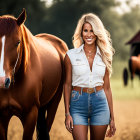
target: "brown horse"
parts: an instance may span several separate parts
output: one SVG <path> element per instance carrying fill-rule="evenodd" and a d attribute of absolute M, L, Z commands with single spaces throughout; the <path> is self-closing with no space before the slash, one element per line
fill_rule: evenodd
<path fill-rule="evenodd" d="M 133 81 L 133 79 L 135 75 L 135 74 L 139 75 L 139 79 L 140 77 L 140 54 L 137 56 L 131 56 L 131 58 L 129 60 L 129 68 L 131 77 L 131 81 Z"/>
<path fill-rule="evenodd" d="M 46 34 L 41 34 L 34 36 L 31 33 L 23 24 L 26 18 L 26 13 L 24 9 L 18 18 L 6 15 L 0 17 L 0 140 L 7 140 L 7 134 L 8 124 L 10 120 L 13 115 L 17 116 L 21 121 L 24 129 L 23 134 L 23 140 L 31 140 L 33 135 L 34 130 L 37 123 L 37 135 L 38 139 L 43 140 L 49 140 L 49 132 L 51 128 L 55 115 L 58 105 L 62 95 L 64 76 L 63 61 L 65 54 L 68 49 L 67 45 L 60 39 L 52 35 Z"/>

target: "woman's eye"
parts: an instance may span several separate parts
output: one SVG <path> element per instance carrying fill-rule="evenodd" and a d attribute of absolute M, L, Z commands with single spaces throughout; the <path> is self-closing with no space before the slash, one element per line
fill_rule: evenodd
<path fill-rule="evenodd" d="M 93 32 L 93 30 L 90 30 L 90 32 Z"/>
<path fill-rule="evenodd" d="M 87 32 L 87 29 L 84 29 L 84 32 Z"/>

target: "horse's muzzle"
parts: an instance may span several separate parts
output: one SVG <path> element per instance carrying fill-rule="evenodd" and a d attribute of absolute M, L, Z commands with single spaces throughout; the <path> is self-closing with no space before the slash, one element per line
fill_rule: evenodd
<path fill-rule="evenodd" d="M 4 88 L 8 89 L 10 85 L 11 81 L 9 77 L 5 78 L 7 77 L 0 77 L 0 88 Z"/>

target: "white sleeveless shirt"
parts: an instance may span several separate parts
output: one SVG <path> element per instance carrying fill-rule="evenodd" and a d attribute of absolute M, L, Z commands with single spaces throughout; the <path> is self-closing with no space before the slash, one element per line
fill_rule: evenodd
<path fill-rule="evenodd" d="M 84 44 L 82 44 L 79 48 L 75 48 L 67 51 L 67 54 L 70 59 L 72 66 L 72 86 L 85 87 L 92 88 L 98 86 L 102 86 L 104 83 L 103 78 L 105 74 L 105 72 L 106 66 L 102 60 L 100 51 L 97 45 L 96 53 L 94 58 L 92 68 L 92 72 L 90 69 L 89 63 L 85 54 L 84 49 Z"/>

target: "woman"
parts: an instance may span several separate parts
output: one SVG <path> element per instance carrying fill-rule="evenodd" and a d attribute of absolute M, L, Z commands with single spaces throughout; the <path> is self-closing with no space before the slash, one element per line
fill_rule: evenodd
<path fill-rule="evenodd" d="M 112 137 L 115 133 L 116 129 L 115 126 L 113 109 L 112 94 L 110 86 L 110 78 L 112 71 L 112 57 L 114 53 L 114 50 L 111 44 L 111 40 L 109 34 L 105 29 L 100 19 L 95 15 L 91 13 L 82 16 L 78 23 L 78 24 L 73 37 L 73 44 L 75 48 L 68 51 L 65 57 L 65 70 L 66 72 L 64 88 L 65 115 L 66 116 L 65 123 L 67 130 L 72 133 L 74 140 L 87 140 L 88 126 L 90 124 L 90 140 L 103 140 L 105 136 Z M 111 128 L 107 131 L 108 124 Z"/>

